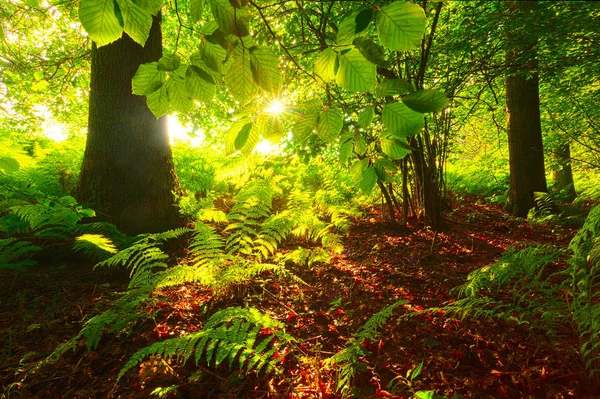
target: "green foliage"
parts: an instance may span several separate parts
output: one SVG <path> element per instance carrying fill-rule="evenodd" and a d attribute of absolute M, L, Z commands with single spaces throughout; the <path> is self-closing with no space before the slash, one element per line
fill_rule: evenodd
<path fill-rule="evenodd" d="M 239 368 L 248 373 L 252 371 L 269 373 L 273 371 L 280 372 L 276 352 L 286 344 L 293 342 L 293 338 L 284 332 L 282 323 L 273 319 L 254 308 L 246 308 L 237 307 L 224 309 L 213 314 L 207 321 L 200 331 L 176 338 L 156 343 L 135 353 L 119 372 L 119 380 L 128 370 L 142 362 L 147 356 L 158 355 L 167 358 L 172 357 L 180 359 L 185 364 L 195 352 L 194 360 L 196 365 L 203 359 L 209 365 L 217 367 L 226 360 L 231 369 L 235 360 L 239 364 Z"/>
<path fill-rule="evenodd" d="M 583 226 L 578 232 L 569 245 L 573 255 L 570 260 L 571 288 L 573 299 L 571 306 L 572 310 L 572 316 L 576 324 L 581 344 L 580 350 L 586 366 L 592 374 L 600 373 L 600 206 L 596 206 L 590 213 Z"/>
<path fill-rule="evenodd" d="M 129 284 L 129 288 L 143 287 L 149 284 L 151 276 L 158 270 L 163 270 L 167 268 L 165 261 L 170 257 L 159 248 L 165 241 L 175 239 L 187 234 L 190 230 L 186 228 L 181 228 L 162 233 L 141 235 L 137 237 L 132 245 L 118 252 L 109 258 L 97 264 L 94 268 L 109 267 L 124 267 L 128 269 L 130 273 L 131 280 Z"/>
<path fill-rule="evenodd" d="M 343 397 L 347 397 L 356 374 L 365 365 L 360 360 L 361 357 L 366 356 L 369 352 L 367 348 L 363 345 L 365 341 L 375 341 L 380 334 L 380 330 L 388 321 L 393 314 L 395 308 L 403 304 L 406 301 L 400 301 L 388 306 L 368 319 L 359 329 L 348 342 L 349 346 L 326 360 L 325 365 L 329 367 L 337 366 L 338 372 L 338 379 L 337 390 L 340 391 Z"/>
<path fill-rule="evenodd" d="M 76 238 L 72 250 L 81 252 L 88 256 L 88 257 L 102 260 L 107 258 L 118 251 L 117 249 L 110 239 L 100 234 L 84 234 Z"/>
<path fill-rule="evenodd" d="M 502 256 L 498 263 L 480 268 L 469 275 L 468 282 L 457 289 L 463 297 L 445 308 L 449 312 L 465 317 L 494 317 L 529 324 L 536 328 L 542 328 L 545 334 L 553 336 L 565 331 L 565 327 L 574 326 L 580 342 L 580 352 L 591 376 L 600 372 L 600 242 L 600 207 L 596 207 L 589 214 L 584 225 L 570 243 L 568 248 L 570 256 L 567 269 L 552 273 L 544 271 L 548 265 L 559 260 L 563 253 L 559 250 L 547 248 L 526 248 L 519 251 L 511 250 Z"/>
<path fill-rule="evenodd" d="M 27 241 L 22 240 L 18 240 L 15 238 L 8 238 L 6 239 L 0 239 L 0 270 L 5 269 L 21 269 L 24 267 L 34 265 L 38 263 L 30 258 L 32 255 L 41 250 L 41 248 Z"/>

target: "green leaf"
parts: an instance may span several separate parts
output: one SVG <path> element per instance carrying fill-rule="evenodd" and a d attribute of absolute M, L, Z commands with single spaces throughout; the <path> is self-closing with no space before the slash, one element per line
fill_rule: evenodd
<path fill-rule="evenodd" d="M 354 144 L 352 138 L 350 138 L 341 144 L 339 152 L 339 162 L 344 163 L 349 159 L 353 152 Z"/>
<path fill-rule="evenodd" d="M 152 24 L 152 16 L 150 12 L 138 6 L 130 0 L 117 0 L 120 9 L 123 17 L 124 25 L 124 31 L 135 41 L 143 47 L 149 35 Z"/>
<path fill-rule="evenodd" d="M 198 22 L 202 17 L 204 10 L 206 0 L 190 0 L 189 5 L 189 11 L 193 21 Z"/>
<path fill-rule="evenodd" d="M 362 10 L 356 15 L 355 22 L 355 34 L 359 34 L 365 30 L 368 26 L 372 19 L 374 12 L 372 8 L 368 8 L 363 10 Z"/>
<path fill-rule="evenodd" d="M 235 149 L 239 150 L 243 149 L 246 144 L 248 140 L 249 135 L 252 128 L 252 124 L 246 124 L 240 130 L 238 134 L 234 143 Z"/>
<path fill-rule="evenodd" d="M 115 12 L 115 7 L 114 0 L 80 0 L 79 7 L 79 18 L 82 25 L 90 37 L 99 47 L 110 43 L 120 38 L 122 34 L 123 28 Z"/>
<path fill-rule="evenodd" d="M 205 103 L 211 102 L 214 97 L 216 92 L 216 86 L 209 81 L 213 79 L 209 74 L 197 66 L 193 65 L 189 65 L 186 71 L 185 78 L 185 85 L 189 94 L 194 98 Z"/>
<path fill-rule="evenodd" d="M 264 138 L 271 141 L 280 141 L 283 135 L 283 130 L 279 116 L 267 114 L 261 114 L 257 119 L 256 126 L 257 132 Z"/>
<path fill-rule="evenodd" d="M 247 9 L 238 9 L 233 7 L 228 0 L 211 0 L 210 4 L 213 15 L 221 31 L 240 37 L 247 36 L 249 35 L 249 13 Z"/>
<path fill-rule="evenodd" d="M 164 81 L 166 74 L 164 71 L 158 70 L 156 61 L 151 63 L 141 64 L 133 78 L 132 83 L 132 93 L 138 95 L 148 95 L 160 89 Z"/>
<path fill-rule="evenodd" d="M 135 4 L 143 9 L 147 11 L 152 15 L 157 15 L 161 8 L 163 3 L 163 0 L 134 0 Z"/>
<path fill-rule="evenodd" d="M 367 60 L 377 65 L 384 67 L 388 66 L 389 62 L 385 59 L 385 55 L 382 47 L 376 44 L 372 39 L 363 37 L 359 37 L 354 39 L 353 43 L 356 47 Z"/>
<path fill-rule="evenodd" d="M 257 93 L 257 88 L 254 83 L 252 69 L 250 63 L 250 57 L 246 50 L 233 60 L 233 61 L 226 74 L 225 80 L 226 86 L 235 99 L 239 101 L 243 105 L 245 105 L 252 100 Z"/>
<path fill-rule="evenodd" d="M 250 64 L 255 83 L 261 88 L 266 91 L 274 94 L 278 92 L 281 84 L 281 72 L 278 67 L 279 63 L 278 57 L 274 54 L 270 48 L 263 46 L 256 46 L 250 49 Z"/>
<path fill-rule="evenodd" d="M 340 46 L 350 45 L 356 36 L 356 17 L 358 16 L 358 12 L 355 12 L 350 15 L 342 20 L 338 26 L 338 30 L 336 38 L 336 44 Z"/>
<path fill-rule="evenodd" d="M 416 91 L 402 98 L 403 103 L 415 111 L 423 113 L 436 112 L 440 111 L 450 105 L 450 100 L 446 97 L 444 93 L 434 89 L 425 89 L 423 90 Z"/>
<path fill-rule="evenodd" d="M 354 182 L 358 183 L 362 179 L 363 173 L 363 171 L 367 169 L 369 166 L 369 160 L 370 159 L 366 158 L 361 160 L 356 160 L 356 162 L 351 166 L 350 173 L 353 177 Z"/>
<path fill-rule="evenodd" d="M 419 399 L 434 399 L 434 397 L 435 391 L 431 390 L 429 391 L 418 391 L 415 393 L 415 397 Z"/>
<path fill-rule="evenodd" d="M 363 155 L 366 153 L 368 145 L 365 139 L 361 134 L 357 134 L 354 138 L 354 151 L 359 155 Z"/>
<path fill-rule="evenodd" d="M 234 122 L 226 134 L 226 144 L 227 152 L 230 153 L 243 149 L 247 143 L 250 136 L 250 132 L 252 128 L 252 121 L 248 118 L 243 118 L 235 122 Z"/>
<path fill-rule="evenodd" d="M 230 4 L 235 8 L 242 8 L 246 6 L 248 4 L 250 0 L 229 0 Z"/>
<path fill-rule="evenodd" d="M 303 138 L 309 136 L 313 131 L 316 128 L 319 117 L 319 111 L 315 111 L 305 110 L 297 113 L 296 116 L 293 131 L 295 136 L 299 138 Z"/>
<path fill-rule="evenodd" d="M 375 93 L 375 97 L 383 97 L 397 95 L 403 95 L 414 91 L 413 86 L 407 81 L 403 79 L 399 79 L 395 78 L 391 79 L 389 78 L 385 78 L 378 84 Z"/>
<path fill-rule="evenodd" d="M 359 126 L 366 130 L 371 123 L 373 119 L 374 115 L 374 107 L 375 106 L 371 105 L 362 110 L 358 113 L 358 122 Z"/>
<path fill-rule="evenodd" d="M 162 116 L 172 111 L 168 95 L 167 84 L 165 83 L 157 90 L 147 95 L 147 103 L 148 107 L 153 113 L 157 118 Z"/>
<path fill-rule="evenodd" d="M 0 170 L 2 170 L 6 173 L 11 173 L 16 171 L 19 170 L 20 166 L 19 162 L 14 158 L 7 156 L 0 156 Z"/>
<path fill-rule="evenodd" d="M 331 48 L 327 48 L 320 54 L 315 63 L 314 67 L 314 71 L 323 81 L 328 82 L 335 79 L 335 77 L 339 64 L 337 52 Z"/>
<path fill-rule="evenodd" d="M 319 114 L 319 118 L 317 124 L 317 133 L 322 140 L 328 143 L 333 142 L 337 137 L 341 131 L 343 126 L 343 118 L 341 113 L 339 110 L 332 108 L 326 110 L 322 110 Z"/>
<path fill-rule="evenodd" d="M 179 56 L 175 54 L 171 54 L 169 55 L 165 55 L 159 60 L 157 65 L 157 69 L 164 71 L 174 71 L 178 69 L 181 64 L 181 60 Z"/>
<path fill-rule="evenodd" d="M 201 58 L 204 63 L 212 70 L 222 75 L 224 71 L 224 61 L 227 55 L 227 53 L 221 46 L 213 44 L 207 41 L 202 45 L 200 50 Z"/>
<path fill-rule="evenodd" d="M 376 22 L 379 39 L 384 46 L 392 50 L 399 51 L 406 51 L 418 48 L 424 33 L 426 24 L 426 19 L 424 11 L 419 5 L 406 1 L 397 1 L 381 7 Z"/>
<path fill-rule="evenodd" d="M 422 113 L 416 112 L 407 107 L 406 105 L 400 102 L 395 102 L 384 106 L 382 118 L 384 125 L 391 134 L 400 137 L 412 136 L 420 133 L 424 126 L 424 117 Z"/>
<path fill-rule="evenodd" d="M 369 167 L 362 171 L 361 179 L 358 184 L 359 188 L 365 193 L 363 194 L 370 195 L 373 189 L 377 183 L 378 177 L 375 168 Z"/>
<path fill-rule="evenodd" d="M 423 368 L 423 362 L 421 362 L 411 373 L 409 378 L 411 382 L 412 381 L 418 377 L 421 373 Z"/>
<path fill-rule="evenodd" d="M 410 153 L 409 147 L 408 143 L 405 138 L 400 138 L 392 136 L 388 136 L 386 137 L 382 137 L 380 142 L 383 153 L 387 155 L 390 159 L 394 160 L 398 160 L 403 158 Z"/>
<path fill-rule="evenodd" d="M 165 84 L 167 91 L 170 106 L 175 110 L 182 113 L 186 113 L 190 111 L 193 105 L 192 97 L 189 92 L 187 88 L 185 83 L 185 79 L 179 76 L 171 76 Z"/>
<path fill-rule="evenodd" d="M 353 49 L 348 52 L 339 55 L 339 69 L 336 76 L 337 83 L 345 89 L 352 92 L 369 92 L 374 90 L 376 83 L 376 66 L 370 62 L 357 49 Z"/>

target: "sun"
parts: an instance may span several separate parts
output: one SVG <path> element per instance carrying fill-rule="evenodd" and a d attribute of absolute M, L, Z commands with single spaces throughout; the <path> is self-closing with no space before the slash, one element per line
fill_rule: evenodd
<path fill-rule="evenodd" d="M 276 115 L 280 114 L 285 111 L 285 106 L 283 102 L 278 99 L 274 99 L 268 106 L 265 110 L 264 112 L 271 114 Z"/>

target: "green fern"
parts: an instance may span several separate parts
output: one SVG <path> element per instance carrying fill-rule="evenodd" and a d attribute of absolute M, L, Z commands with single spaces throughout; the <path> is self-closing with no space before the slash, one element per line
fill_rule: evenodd
<path fill-rule="evenodd" d="M 573 299 L 571 306 L 581 345 L 580 350 L 586 365 L 591 375 L 600 375 L 600 205 L 591 210 L 583 226 L 569 244 L 569 249 L 573 251 L 573 255 L 570 261 L 570 270 Z"/>
<path fill-rule="evenodd" d="M 202 223 L 198 222 L 195 226 L 191 243 L 188 248 L 190 250 L 192 257 L 191 263 L 196 267 L 202 266 L 212 262 L 222 257 L 224 245 L 223 239 L 211 228 Z"/>
<path fill-rule="evenodd" d="M 257 181 L 248 185 L 245 189 L 240 192 L 236 198 L 236 203 L 227 216 L 230 224 L 223 230 L 230 233 L 227 238 L 225 247 L 229 254 L 233 254 L 237 252 L 244 255 L 255 257 L 260 260 L 267 258 L 271 254 L 272 254 L 277 246 L 277 241 L 272 235 L 272 231 L 266 232 L 261 232 L 262 228 L 262 224 L 269 216 L 272 203 L 273 193 L 273 189 L 269 182 L 265 181 Z"/>
<path fill-rule="evenodd" d="M 35 265 L 38 263 L 34 260 L 30 259 L 32 255 L 41 250 L 41 248 L 27 241 L 19 240 L 15 238 L 9 238 L 5 239 L 0 239 L 0 270 L 5 269 L 22 269 L 23 267 Z"/>
<path fill-rule="evenodd" d="M 544 247 L 530 247 L 518 251 L 513 248 L 509 249 L 506 253 L 501 256 L 497 263 L 485 266 L 475 270 L 468 275 L 466 283 L 457 289 L 461 297 L 462 296 L 476 297 L 482 290 L 487 290 L 491 292 L 496 293 L 507 284 L 512 284 L 512 288 L 516 290 L 516 286 L 528 282 L 523 287 L 535 287 L 545 284 L 547 277 L 544 276 L 544 271 L 548 264 L 556 261 L 562 253 L 554 248 Z"/>
<path fill-rule="evenodd" d="M 128 269 L 130 273 L 131 280 L 129 284 L 129 288 L 139 287 L 150 285 L 155 273 L 160 270 L 164 270 L 168 267 L 165 261 L 170 258 L 160 248 L 165 241 L 178 238 L 190 232 L 190 229 L 184 228 L 170 230 L 163 233 L 141 235 L 135 238 L 137 241 L 132 245 L 120 251 L 111 257 L 97 264 L 94 268 L 105 267 L 124 267 Z"/>
<path fill-rule="evenodd" d="M 380 329 L 385 325 L 393 314 L 395 308 L 406 302 L 402 300 L 390 305 L 379 312 L 375 314 L 364 324 L 359 329 L 349 340 L 350 345 L 333 356 L 325 360 L 325 365 L 328 367 L 336 366 L 338 371 L 338 379 L 337 390 L 341 392 L 342 397 L 347 397 L 353 381 L 354 377 L 364 364 L 360 362 L 360 358 L 369 354 L 368 349 L 363 344 L 363 342 L 376 340 L 380 333 Z"/>
<path fill-rule="evenodd" d="M 73 250 L 80 252 L 91 258 L 98 259 L 106 259 L 117 252 L 117 249 L 111 240 L 100 234 L 85 234 L 76 238 L 73 246 Z"/>
<path fill-rule="evenodd" d="M 226 361 L 231 369 L 235 360 L 239 365 L 240 370 L 244 369 L 248 372 L 252 371 L 268 373 L 272 371 L 281 372 L 278 366 L 278 360 L 274 354 L 286 344 L 291 343 L 294 339 L 283 331 L 283 323 L 273 319 L 254 308 L 246 308 L 236 307 L 222 310 L 212 315 L 200 331 L 184 336 L 156 343 L 135 353 L 119 372 L 118 380 L 129 370 L 142 362 L 147 356 L 158 355 L 167 358 L 181 358 L 182 363 L 186 363 L 195 352 L 194 360 L 197 365 L 202 359 L 210 366 L 217 366 Z"/>

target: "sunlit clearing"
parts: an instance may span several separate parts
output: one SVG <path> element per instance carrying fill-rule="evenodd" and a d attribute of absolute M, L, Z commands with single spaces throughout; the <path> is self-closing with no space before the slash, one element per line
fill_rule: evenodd
<path fill-rule="evenodd" d="M 278 99 L 275 99 L 275 100 L 271 102 L 267 108 L 265 110 L 266 113 L 269 113 L 275 115 L 279 114 L 285 111 L 285 104 Z"/>
<path fill-rule="evenodd" d="M 187 126 L 183 126 L 175 115 L 167 115 L 167 123 L 170 141 L 173 146 L 177 142 L 186 142 L 193 147 L 197 147 L 201 145 L 204 140 L 205 136 L 203 131 L 197 132 L 200 134 L 194 135 L 190 134 L 192 130 Z"/>
<path fill-rule="evenodd" d="M 281 152 L 281 147 L 278 143 L 273 143 L 267 140 L 263 140 L 257 144 L 254 149 L 254 152 L 259 153 L 263 155 L 270 155 L 277 154 Z"/>
<path fill-rule="evenodd" d="M 43 122 L 41 126 L 44 134 L 48 138 L 60 143 L 67 139 L 69 136 L 65 129 L 65 125 L 52 120 L 48 120 Z"/>

